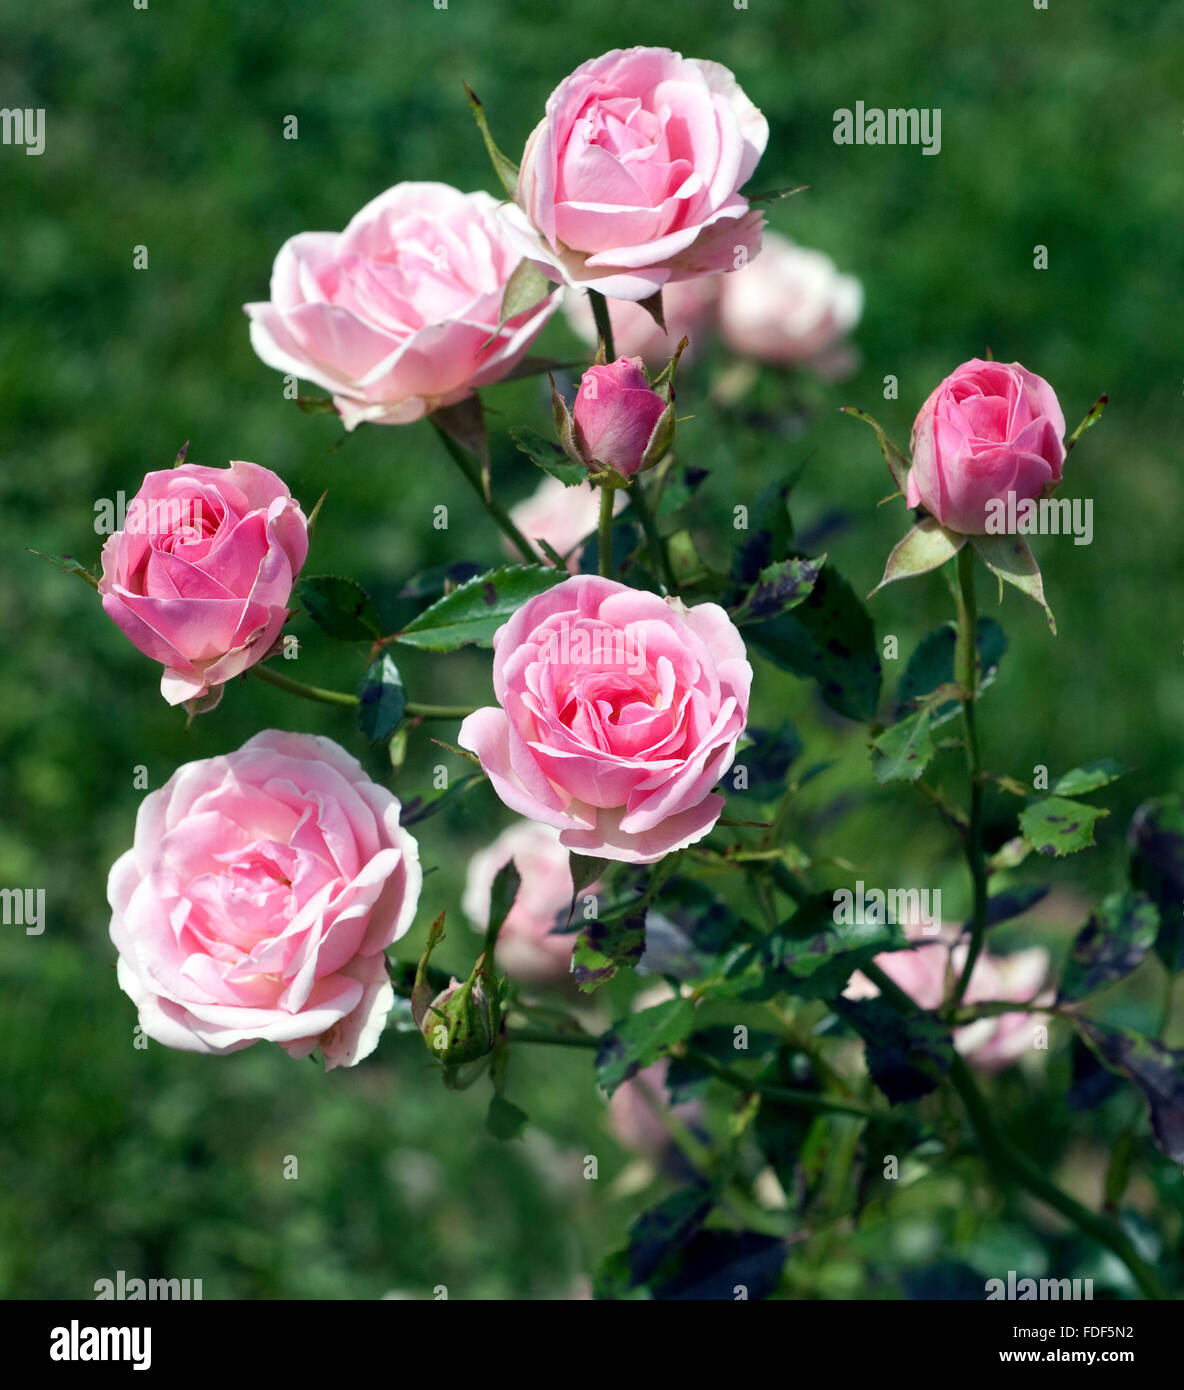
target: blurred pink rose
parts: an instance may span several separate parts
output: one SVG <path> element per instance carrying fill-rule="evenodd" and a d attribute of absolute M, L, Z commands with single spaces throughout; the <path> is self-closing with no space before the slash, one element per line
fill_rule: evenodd
<path fill-rule="evenodd" d="M 762 250 L 746 267 L 720 279 L 719 321 L 722 336 L 732 351 L 774 364 L 808 364 L 826 376 L 840 375 L 853 365 L 853 355 L 844 340 L 862 314 L 862 286 L 854 277 L 840 274 L 831 259 L 823 253 L 801 247 L 784 237 L 766 231 Z"/>
<path fill-rule="evenodd" d="M 972 359 L 960 366 L 934 389 L 918 415 L 912 431 L 912 461 L 905 494 L 908 507 L 923 506 L 942 524 L 959 533 L 986 534 L 987 504 L 1014 491 L 1016 502 L 1040 497 L 1048 486 L 1060 483 L 1065 455 L 1065 420 L 1051 385 L 1017 363 L 1008 364 Z"/>
<path fill-rule="evenodd" d="M 476 931 L 484 933 L 488 925 L 492 885 L 498 871 L 512 860 L 521 878 L 520 889 L 497 937 L 496 964 L 510 977 L 531 984 L 544 984 L 568 978 L 576 934 L 552 934 L 553 929 L 565 919 L 572 902 L 573 886 L 568 851 L 561 845 L 559 831 L 550 826 L 521 820 L 502 832 L 489 846 L 475 853 L 468 863 L 462 908 Z M 586 891 L 596 893 L 596 884 Z"/>
<path fill-rule="evenodd" d="M 638 472 L 647 461 L 652 465 L 658 458 L 646 459 L 647 450 L 669 403 L 649 386 L 640 358 L 621 357 L 613 363 L 593 366 L 583 373 L 572 413 L 576 447 L 589 464 L 601 464 L 628 478 Z"/>
<path fill-rule="evenodd" d="M 289 614 L 288 600 L 308 550 L 307 519 L 283 482 L 272 472 L 253 463 L 236 460 L 224 469 L 189 464 L 149 473 L 127 509 L 125 528 L 112 534 L 104 544 L 99 589 L 104 610 L 138 649 L 165 666 L 160 692 L 171 705 L 199 698 L 267 656 Z"/>
<path fill-rule="evenodd" d="M 739 87 L 732 73 L 720 64 L 686 58 L 665 48 L 636 47 L 611 52 L 582 64 L 551 93 L 544 117 L 529 138 L 520 165 L 516 209 L 509 212 L 520 250 L 558 279 L 621 299 L 643 300 L 671 282 L 729 269 L 758 250 L 763 218 L 738 191 L 753 172 L 768 139 L 768 123 Z"/>
<path fill-rule="evenodd" d="M 598 528 L 600 490 L 590 482 L 568 486 L 555 478 L 546 475 L 534 493 L 509 510 L 511 519 L 525 538 L 533 542 L 543 539 L 561 556 L 565 556 L 569 573 L 578 574 L 583 541 Z M 613 495 L 614 514 L 628 504 L 625 490 L 619 490 Z M 503 549 L 517 561 L 519 557 L 515 547 L 503 536 Z M 540 548 L 539 557 L 545 563 L 550 563 Z"/>
<path fill-rule="evenodd" d="M 329 389 L 347 430 L 364 421 L 402 425 L 469 396 L 474 389 L 504 377 L 520 360 L 558 303 L 554 292 L 497 329 L 503 289 L 522 257 L 506 238 L 506 223 L 495 199 L 483 192 L 463 194 L 443 183 L 398 183 L 364 207 L 341 233 L 315 232 L 297 234 L 282 246 L 273 268 L 270 302 L 247 304 L 253 348 L 267 365 Z"/>
<path fill-rule="evenodd" d="M 952 946 L 950 933 L 934 936 L 918 925 L 905 928 L 907 936 L 920 942 L 915 948 L 881 954 L 873 961 L 923 1009 L 936 1009 L 945 999 L 947 968 L 957 980 L 967 958 L 968 942 L 962 939 Z M 1023 1002 L 1052 1002 L 1036 999 L 1049 974 L 1049 955 L 1043 948 L 1035 947 L 1004 957 L 992 956 L 985 948 L 980 952 L 963 998 L 966 1004 L 994 1001 Z M 977 1068 L 990 1071 L 1008 1067 L 1033 1048 L 1034 1029 L 1048 1020 L 1044 1015 L 1019 1012 L 979 1019 L 954 1029 L 955 1049 Z M 845 997 L 858 999 L 878 995 L 878 988 L 857 971 L 844 991 Z"/>
<path fill-rule="evenodd" d="M 725 801 L 711 790 L 728 769 L 745 726 L 752 673 L 741 636 L 723 609 L 707 602 L 693 607 L 593 575 L 572 577 L 524 604 L 494 635 L 493 688 L 500 707 L 478 709 L 463 722 L 457 742 L 477 755 L 502 802 L 518 813 L 562 830 L 561 844 L 578 853 L 638 863 L 653 862 L 704 837 L 719 818 Z"/>
<path fill-rule="evenodd" d="M 714 313 L 721 287 L 732 276 L 705 276 L 697 279 L 676 282 L 664 288 L 662 298 L 666 333 L 659 328 L 647 309 L 636 303 L 625 300 L 610 300 L 608 305 L 615 350 L 624 357 L 640 357 L 651 370 L 662 369 L 670 359 L 683 336 L 689 340 L 681 360 L 685 364 L 702 351 L 712 330 Z M 597 344 L 597 332 L 590 302 L 586 293 L 567 289 L 563 298 L 563 312 L 572 331 L 589 346 Z"/>
<path fill-rule="evenodd" d="M 383 950 L 409 930 L 415 913 L 422 879 L 416 842 L 399 825 L 400 803 L 390 792 L 369 780 L 358 762 L 327 738 L 266 730 L 230 754 L 186 764 L 140 804 L 133 847 L 117 860 L 109 874 L 110 935 L 118 951 L 118 983 L 138 1007 L 143 1032 L 160 1043 L 183 1050 L 218 1054 L 236 1051 L 261 1040 L 277 1042 L 295 1058 L 321 1047 L 328 1068 L 353 1065 L 374 1050 L 393 1002 Z"/>
<path fill-rule="evenodd" d="M 670 1130 L 660 1115 L 663 1110 L 669 1109 L 685 1124 L 693 1124 L 701 1118 L 702 1106 L 699 1100 L 690 1100 L 671 1106 L 666 1081 L 669 1064 L 668 1059 L 663 1058 L 638 1072 L 615 1090 L 609 1100 L 609 1124 L 618 1141 L 625 1147 L 642 1156 L 652 1159 L 659 1158 L 671 1143 Z"/>

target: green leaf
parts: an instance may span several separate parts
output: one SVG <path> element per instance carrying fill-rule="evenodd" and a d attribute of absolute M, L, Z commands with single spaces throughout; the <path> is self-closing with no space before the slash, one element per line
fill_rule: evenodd
<path fill-rule="evenodd" d="M 955 1054 L 950 1028 L 934 1015 L 924 1012 L 902 1013 L 881 997 L 861 1000 L 837 999 L 833 1007 L 863 1038 L 869 1074 L 891 1104 L 913 1101 L 933 1091 L 948 1070 Z"/>
<path fill-rule="evenodd" d="M 1156 1041 L 1126 1029 L 1105 1028 L 1079 1017 L 1074 1021 L 1106 1065 L 1131 1081 L 1142 1094 L 1148 1106 L 1154 1140 L 1158 1148 L 1177 1165 L 1184 1164 L 1184 1050 L 1173 1050 Z"/>
<path fill-rule="evenodd" d="M 976 552 L 986 565 L 999 579 L 1001 597 L 1003 581 L 1010 583 L 1043 607 L 1051 631 L 1055 636 L 1057 630 L 1054 616 L 1045 599 L 1039 567 L 1026 540 L 1016 535 L 977 535 L 970 538 Z"/>
<path fill-rule="evenodd" d="M 421 822 L 431 817 L 446 807 L 451 807 L 457 799 L 476 786 L 486 781 L 484 771 L 478 771 L 450 784 L 448 788 L 430 802 L 425 802 L 420 796 L 404 803 L 399 822 L 405 827 Z"/>
<path fill-rule="evenodd" d="M 926 517 L 916 524 L 891 551 L 881 580 L 869 594 L 869 599 L 888 583 L 929 572 L 941 566 L 958 553 L 966 541 L 966 537 L 948 530 L 931 517 Z"/>
<path fill-rule="evenodd" d="M 65 573 L 76 575 L 81 578 L 97 591 L 99 581 L 93 574 L 77 561 L 68 555 L 53 556 L 27 546 L 30 553 L 44 559 Z"/>
<path fill-rule="evenodd" d="M 1115 781 L 1130 770 L 1112 758 L 1104 758 L 1073 769 L 1057 779 L 1050 789 L 1052 794 L 1071 797 L 1085 794 L 1101 788 Z"/>
<path fill-rule="evenodd" d="M 793 526 L 788 507 L 788 500 L 804 465 L 800 465 L 790 477 L 768 483 L 758 491 L 749 508 L 747 531 L 739 533 L 745 538 L 734 552 L 731 570 L 732 576 L 739 584 L 753 585 L 768 566 L 781 560 L 790 552 L 793 538 Z"/>
<path fill-rule="evenodd" d="M 1169 972 L 1184 968 L 1184 806 L 1179 795 L 1171 794 L 1143 802 L 1136 810 L 1128 830 L 1127 841 L 1131 853 L 1129 870 L 1131 885 L 1146 892 L 1159 909 L 1161 923 L 1155 950 Z"/>
<path fill-rule="evenodd" d="M 664 516 L 674 513 L 687 503 L 709 475 L 709 470 L 691 466 L 679 469 L 672 468 L 664 475 L 656 511 L 657 516 Z"/>
<path fill-rule="evenodd" d="M 1050 796 L 1028 805 L 1020 814 L 1019 823 L 1024 837 L 1038 852 L 1058 857 L 1085 849 L 1094 844 L 1094 822 L 1108 814 L 1107 810 L 1057 796 Z"/>
<path fill-rule="evenodd" d="M 1159 913 L 1149 897 L 1142 893 L 1130 891 L 1108 896 L 1091 916 L 1075 940 L 1061 980 L 1058 998 L 1060 1002 L 1074 1002 L 1127 975 L 1139 965 L 1154 945 L 1159 925 Z"/>
<path fill-rule="evenodd" d="M 495 875 L 491 890 L 490 913 L 486 932 L 484 949 L 487 964 L 492 964 L 498 935 L 517 898 L 521 885 L 521 878 L 512 858 Z"/>
<path fill-rule="evenodd" d="M 501 1141 L 511 1141 L 521 1138 L 529 1119 L 525 1112 L 496 1092 L 491 1098 L 486 1119 L 486 1130 L 493 1137 Z"/>
<path fill-rule="evenodd" d="M 433 411 L 429 417 L 434 427 L 444 435 L 446 444 L 450 442 L 474 457 L 479 465 L 480 477 L 486 498 L 490 495 L 489 471 L 490 463 L 488 436 L 483 407 L 479 395 L 474 393 L 456 403 Z"/>
<path fill-rule="evenodd" d="M 768 621 L 795 607 L 809 595 L 815 584 L 827 556 L 814 558 L 792 558 L 775 563 L 765 568 L 757 581 L 730 614 L 734 623 L 743 624 Z"/>
<path fill-rule="evenodd" d="M 910 465 L 907 456 L 895 445 L 875 419 L 866 412 L 856 407 L 842 407 L 843 412 L 869 425 L 875 432 L 891 476 L 898 489 L 904 492 L 908 470 Z"/>
<path fill-rule="evenodd" d="M 482 103 L 466 82 L 464 86 L 475 119 L 496 173 L 508 198 L 512 201 L 517 198 L 518 166 L 502 153 L 495 143 L 491 133 Z"/>
<path fill-rule="evenodd" d="M 638 1217 L 630 1230 L 626 1256 L 631 1282 L 635 1286 L 645 1284 L 684 1246 L 698 1233 L 714 1205 L 715 1195 L 714 1190 L 693 1186 L 678 1190 Z"/>
<path fill-rule="evenodd" d="M 395 636 L 397 641 L 417 648 L 439 652 L 451 651 L 469 643 L 491 647 L 495 632 L 522 604 L 567 578 L 567 573 L 549 565 L 500 567 L 468 581 L 430 606 Z"/>
<path fill-rule="evenodd" d="M 1072 449 L 1082 434 L 1096 423 L 1108 404 L 1108 395 L 1102 394 L 1092 405 L 1086 415 L 1065 442 L 1066 453 Z"/>
<path fill-rule="evenodd" d="M 645 908 L 637 907 L 609 921 L 599 919 L 586 923 L 578 936 L 572 957 L 572 975 L 581 992 L 591 993 L 617 974 L 620 969 L 635 966 L 641 959 L 645 950 Z"/>
<path fill-rule="evenodd" d="M 882 667 L 871 617 L 850 586 L 831 565 L 821 570 L 809 596 L 792 611 L 753 628 L 746 634 L 747 643 L 784 670 L 818 681 L 823 700 L 841 715 L 864 722 L 874 718 L 878 706 Z"/>
<path fill-rule="evenodd" d="M 553 288 L 552 283 L 539 267 L 529 260 L 523 258 L 505 283 L 500 307 L 498 327 L 492 337 L 496 337 L 507 322 L 532 309 L 550 294 Z"/>
<path fill-rule="evenodd" d="M 916 706 L 939 687 L 954 683 L 954 659 L 957 631 L 954 622 L 946 622 L 929 633 L 918 645 L 910 657 L 897 691 L 897 716 Z M 980 617 L 977 622 L 976 638 L 979 666 L 978 692 L 982 692 L 993 683 L 1008 640 L 999 624 L 989 617 Z M 931 727 L 936 727 L 957 715 L 960 709 L 960 701 L 951 700 L 938 705 L 932 712 Z"/>
<path fill-rule="evenodd" d="M 315 623 L 332 638 L 345 641 L 375 640 L 382 635 L 379 617 L 372 599 L 363 587 L 351 579 L 329 575 L 303 577 L 299 586 L 299 600 Z"/>
<path fill-rule="evenodd" d="M 654 1300 L 731 1301 L 737 1299 L 737 1290 L 742 1288 L 747 1300 L 760 1301 L 769 1297 L 777 1288 L 788 1252 L 785 1239 L 751 1230 L 702 1229 L 680 1253 L 677 1272 L 667 1275 L 653 1286 Z"/>
<path fill-rule="evenodd" d="M 918 713 L 891 726 L 876 738 L 872 745 L 872 769 L 878 783 L 883 785 L 896 780 L 918 781 L 937 750 L 930 732 L 931 715 L 929 709 L 922 709 Z"/>
<path fill-rule="evenodd" d="M 632 1014 L 616 1024 L 601 1037 L 596 1056 L 597 1083 L 609 1094 L 640 1070 L 650 1065 L 685 1039 L 694 1028 L 694 1006 L 689 999 L 679 997 Z"/>
<path fill-rule="evenodd" d="M 535 431 L 525 427 L 515 427 L 508 432 L 520 451 L 527 455 L 536 465 L 568 487 L 588 481 L 588 470 L 585 466 L 570 461 L 560 446 L 546 439 Z"/>
<path fill-rule="evenodd" d="M 368 668 L 358 688 L 358 724 L 371 745 L 379 743 L 395 732 L 403 718 L 406 706 L 406 694 L 400 674 L 392 657 L 384 651 Z"/>

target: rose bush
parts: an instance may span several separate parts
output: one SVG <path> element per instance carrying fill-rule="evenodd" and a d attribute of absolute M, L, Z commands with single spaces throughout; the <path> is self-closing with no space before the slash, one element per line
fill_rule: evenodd
<path fill-rule="evenodd" d="M 276 1042 L 296 1058 L 321 1048 L 327 1068 L 353 1065 L 373 1051 L 394 1001 L 383 951 L 410 929 L 422 881 L 417 843 L 400 825 L 400 801 L 368 778 L 356 760 L 326 737 L 265 731 L 231 754 L 186 764 L 140 805 L 133 846 L 111 868 L 108 889 L 120 985 L 136 1005 L 146 1035 L 173 1048 L 206 1053 L 229 1053 L 263 1040 Z"/>
<path fill-rule="evenodd" d="M 170 705 L 200 699 L 266 656 L 289 614 L 290 595 L 308 551 L 307 519 L 279 477 L 254 463 L 234 461 L 225 470 L 191 464 L 149 473 L 128 508 L 126 529 L 113 533 L 104 544 L 99 589 L 104 610 L 139 650 L 165 666 L 160 691 Z"/>

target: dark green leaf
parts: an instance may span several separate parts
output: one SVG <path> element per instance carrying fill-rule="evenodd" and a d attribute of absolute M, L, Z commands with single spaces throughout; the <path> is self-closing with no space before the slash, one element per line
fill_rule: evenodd
<path fill-rule="evenodd" d="M 1161 924 L 1156 944 L 1157 953 L 1167 969 L 1173 971 L 1184 968 L 1184 806 L 1179 795 L 1170 794 L 1143 803 L 1135 812 L 1128 831 L 1127 841 L 1131 852 L 1130 876 L 1133 886 L 1146 892 L 1159 909 Z"/>
<path fill-rule="evenodd" d="M 405 644 L 437 652 L 452 651 L 468 643 L 491 647 L 494 633 L 522 604 L 568 577 L 552 565 L 501 567 L 471 579 L 429 607 L 397 634 L 397 640 Z"/>
<path fill-rule="evenodd" d="M 918 781 L 937 750 L 930 733 L 931 714 L 929 710 L 924 709 L 891 726 L 876 738 L 872 745 L 872 771 L 880 786 L 896 780 Z"/>
<path fill-rule="evenodd" d="M 1029 804 L 1020 814 L 1019 821 L 1024 837 L 1038 852 L 1058 857 L 1084 849 L 1094 844 L 1094 822 L 1109 813 L 1104 809 L 1056 796 L 1051 796 Z"/>
<path fill-rule="evenodd" d="M 1130 770 L 1112 758 L 1104 758 L 1078 767 L 1062 775 L 1050 788 L 1052 794 L 1069 797 L 1080 796 L 1101 788 L 1115 781 Z"/>
<path fill-rule="evenodd" d="M 989 927 L 1022 915 L 1047 895 L 1049 891 L 1048 885 L 1024 885 L 990 896 L 987 901 L 985 926 Z M 965 925 L 965 930 L 970 931 L 973 923 L 968 921 Z"/>
<path fill-rule="evenodd" d="M 351 579 L 328 575 L 306 576 L 300 581 L 299 592 L 300 601 L 315 623 L 330 636 L 343 641 L 373 640 L 381 636 L 380 621 L 373 601 L 363 587 Z"/>
<path fill-rule="evenodd" d="M 55 556 L 47 554 L 38 550 L 28 547 L 29 552 L 46 560 L 65 573 L 77 575 L 90 585 L 93 589 L 98 589 L 98 580 L 93 574 L 77 561 L 68 555 Z"/>
<path fill-rule="evenodd" d="M 1176 1164 L 1184 1164 L 1184 1050 L 1173 1050 L 1156 1041 L 1126 1029 L 1105 1028 L 1078 1017 L 1075 1022 L 1106 1065 L 1129 1079 L 1142 1094 L 1148 1106 L 1154 1140 L 1158 1148 Z"/>
<path fill-rule="evenodd" d="M 775 731 L 751 726 L 746 731 L 747 745 L 738 747 L 735 766 L 742 766 L 746 769 L 747 790 L 761 792 L 782 791 L 789 767 L 802 751 L 803 743 L 796 730 L 787 722 Z"/>
<path fill-rule="evenodd" d="M 522 881 L 512 858 L 496 873 L 491 889 L 490 914 L 486 932 L 485 948 L 487 965 L 492 963 L 498 935 L 517 898 Z"/>
<path fill-rule="evenodd" d="M 1159 915 L 1155 906 L 1145 894 L 1132 891 L 1108 896 L 1091 916 L 1075 941 L 1063 973 L 1059 993 L 1059 1002 L 1071 1002 L 1082 999 L 1104 986 L 1127 975 L 1137 967 L 1154 944 L 1159 925 Z"/>
<path fill-rule="evenodd" d="M 788 508 L 788 498 L 798 478 L 796 472 L 792 477 L 768 483 L 758 491 L 749 509 L 747 531 L 736 533 L 744 538 L 733 557 L 732 576 L 739 584 L 750 585 L 756 583 L 762 571 L 788 554 L 793 538 L 793 527 Z"/>
<path fill-rule="evenodd" d="M 663 482 L 656 513 L 660 516 L 665 516 L 677 511 L 686 504 L 709 475 L 708 470 L 689 466 L 679 470 L 672 468 Z"/>
<path fill-rule="evenodd" d="M 809 596 L 792 611 L 751 629 L 746 635 L 747 643 L 783 669 L 818 682 L 824 701 L 840 714 L 863 722 L 876 717 L 882 669 L 872 621 L 862 602 L 833 566 L 822 569 Z"/>
<path fill-rule="evenodd" d="M 631 1281 L 635 1285 L 645 1284 L 684 1246 L 697 1234 L 712 1209 L 715 1198 L 714 1192 L 697 1186 L 678 1190 L 641 1215 L 631 1227 L 626 1255 Z"/>
<path fill-rule="evenodd" d="M 385 651 L 371 663 L 358 687 L 358 724 L 371 745 L 379 743 L 395 732 L 403 718 L 406 706 L 406 694 L 400 674 L 392 657 Z"/>
<path fill-rule="evenodd" d="M 813 588 L 826 557 L 794 558 L 777 562 L 765 568 L 739 604 L 731 613 L 732 621 L 738 624 L 765 622 L 795 607 L 805 599 Z"/>
<path fill-rule="evenodd" d="M 487 1132 L 496 1139 L 503 1141 L 510 1141 L 520 1138 L 528 1122 L 528 1115 L 517 1106 L 505 1099 L 502 1095 L 495 1093 L 491 1098 L 487 1114 L 486 1125 Z"/>
<path fill-rule="evenodd" d="M 588 481 L 588 469 L 582 465 L 569 460 L 560 446 L 527 427 L 515 427 L 509 431 L 518 448 L 546 473 L 570 487 Z"/>
<path fill-rule="evenodd" d="M 955 1056 L 949 1027 L 932 1014 L 919 1011 L 906 1014 L 879 997 L 862 1000 L 836 999 L 833 1008 L 863 1037 L 868 1068 L 873 1080 L 891 1104 L 912 1101 L 934 1090 Z"/>
<path fill-rule="evenodd" d="M 631 912 L 610 921 L 594 920 L 584 925 L 577 940 L 573 955 L 572 976 L 582 992 L 590 993 L 617 974 L 620 969 L 634 966 L 640 961 L 645 949 L 645 911 L 637 908 Z"/>
<path fill-rule="evenodd" d="M 787 1246 L 781 1238 L 750 1231 L 736 1232 L 711 1229 L 700 1231 L 682 1252 L 679 1271 L 652 1289 L 656 1300 L 764 1300 L 777 1288 L 787 1253 Z"/>
<path fill-rule="evenodd" d="M 653 1063 L 688 1036 L 694 1027 L 694 1006 L 690 1000 L 682 997 L 666 1001 L 630 1015 L 616 1024 L 601 1037 L 596 1056 L 597 1083 L 609 1094 L 639 1071 Z"/>
<path fill-rule="evenodd" d="M 954 655 L 956 640 L 956 625 L 948 621 L 930 632 L 921 642 L 910 657 L 897 691 L 897 717 L 914 707 L 940 687 L 954 683 Z M 979 692 L 987 689 L 994 679 L 1008 640 L 999 624 L 989 617 L 981 617 L 977 621 L 976 638 L 979 666 Z M 933 713 L 930 727 L 936 727 L 957 715 L 960 708 L 958 700 L 943 702 Z"/>
<path fill-rule="evenodd" d="M 508 322 L 538 305 L 553 289 L 552 283 L 539 267 L 527 259 L 523 259 L 511 274 L 504 287 L 499 316 L 498 331 Z"/>

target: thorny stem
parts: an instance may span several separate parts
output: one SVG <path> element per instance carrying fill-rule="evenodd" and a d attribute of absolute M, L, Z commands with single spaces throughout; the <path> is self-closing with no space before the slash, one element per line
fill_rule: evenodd
<path fill-rule="evenodd" d="M 276 687 L 311 701 L 342 707 L 356 707 L 359 703 L 358 695 L 314 686 L 298 681 L 264 665 L 259 664 L 249 669 L 248 673 Z M 406 716 L 430 719 L 462 719 L 473 712 L 474 706 L 446 706 L 408 702 L 405 707 Z"/>
<path fill-rule="evenodd" d="M 981 756 L 976 725 L 975 704 L 977 696 L 977 623 L 973 568 L 975 551 L 966 543 L 958 554 L 956 600 L 958 625 L 955 655 L 955 679 L 960 687 L 970 788 L 970 811 L 965 837 L 965 850 L 972 877 L 974 897 L 971 938 L 965 962 L 951 1001 L 956 1005 L 961 1002 L 982 948 L 987 908 L 987 874 L 983 851 L 983 782 Z"/>

